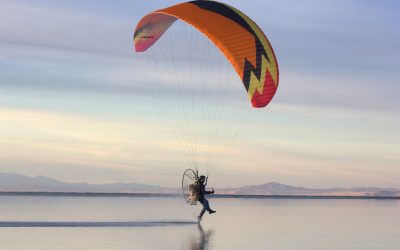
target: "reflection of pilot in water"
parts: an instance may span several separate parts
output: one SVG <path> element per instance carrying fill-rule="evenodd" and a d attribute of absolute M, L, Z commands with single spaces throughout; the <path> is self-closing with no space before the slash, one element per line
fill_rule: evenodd
<path fill-rule="evenodd" d="M 205 232 L 200 224 L 198 224 L 198 228 L 200 233 L 200 238 L 199 236 L 198 240 L 196 236 L 191 239 L 190 248 L 188 249 L 193 250 L 204 250 L 209 248 L 209 244 L 212 234 L 213 236 L 213 231 L 211 230 L 209 230 Z"/>
<path fill-rule="evenodd" d="M 205 188 L 206 184 L 207 186 L 206 177 L 203 175 L 199 177 L 199 195 L 198 200 L 203 206 L 203 208 L 199 216 L 198 217 L 198 222 L 200 222 L 206 210 L 207 211 L 211 214 L 217 212 L 210 208 L 209 203 L 207 199 L 205 199 L 205 194 L 214 194 L 214 190 L 210 191 L 206 191 Z"/>

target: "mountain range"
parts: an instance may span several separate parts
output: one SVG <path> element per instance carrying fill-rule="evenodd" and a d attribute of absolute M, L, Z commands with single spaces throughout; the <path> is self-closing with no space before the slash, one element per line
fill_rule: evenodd
<path fill-rule="evenodd" d="M 150 185 L 138 183 L 117 183 L 103 184 L 73 183 L 65 182 L 43 176 L 30 177 L 25 175 L 10 173 L 0 173 L 0 192 L 56 192 L 113 193 L 139 193 L 176 194 L 181 192 L 180 187 L 175 188 L 171 188 L 154 185 Z M 392 197 L 400 197 L 400 189 L 392 188 L 361 187 L 347 188 L 340 188 L 318 189 L 309 188 L 287 185 L 276 182 L 271 182 L 259 185 L 245 186 L 237 188 L 220 188 L 216 189 L 217 194 L 240 195 L 277 195 L 320 196 L 369 196 Z"/>

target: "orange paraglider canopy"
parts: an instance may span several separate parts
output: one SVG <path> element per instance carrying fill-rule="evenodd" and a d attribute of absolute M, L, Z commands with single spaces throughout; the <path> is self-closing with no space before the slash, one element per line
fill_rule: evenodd
<path fill-rule="evenodd" d="M 153 12 L 143 17 L 137 26 L 134 35 L 135 50 L 138 52 L 144 52 L 156 42 L 177 19 L 179 19 L 191 25 L 208 37 L 222 52 L 233 66 L 243 83 L 253 107 L 259 108 L 264 107 L 271 101 L 277 90 L 279 79 L 279 73 L 277 61 L 272 48 L 268 40 L 256 23 L 240 11 L 228 5 L 213 1 L 193 1 L 179 4 Z"/>

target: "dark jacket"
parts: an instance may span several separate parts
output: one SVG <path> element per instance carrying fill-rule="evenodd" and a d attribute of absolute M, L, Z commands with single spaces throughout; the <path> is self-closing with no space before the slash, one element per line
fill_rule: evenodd
<path fill-rule="evenodd" d="M 211 194 L 214 192 L 210 191 L 206 191 L 205 186 L 204 184 L 199 183 L 199 197 L 198 199 L 200 202 L 204 201 L 205 197 L 205 194 Z"/>

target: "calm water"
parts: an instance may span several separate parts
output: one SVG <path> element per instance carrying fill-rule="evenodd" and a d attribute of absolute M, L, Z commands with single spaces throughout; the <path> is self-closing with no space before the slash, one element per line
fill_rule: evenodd
<path fill-rule="evenodd" d="M 91 197 L 24 197 L 0 196 L 0 248 L 10 250 L 83 249 L 87 250 L 120 249 L 290 249 L 350 249 L 355 250 L 400 249 L 400 200 L 311 200 L 247 199 L 210 199 L 211 206 L 218 212 L 213 215 L 206 214 L 201 227 L 193 223 L 201 207 L 190 207 L 177 198 Z M 3 222 L 12 222 L 10 227 L 1 227 Z M 17 226 L 35 226 L 33 227 L 15 227 Z"/>

